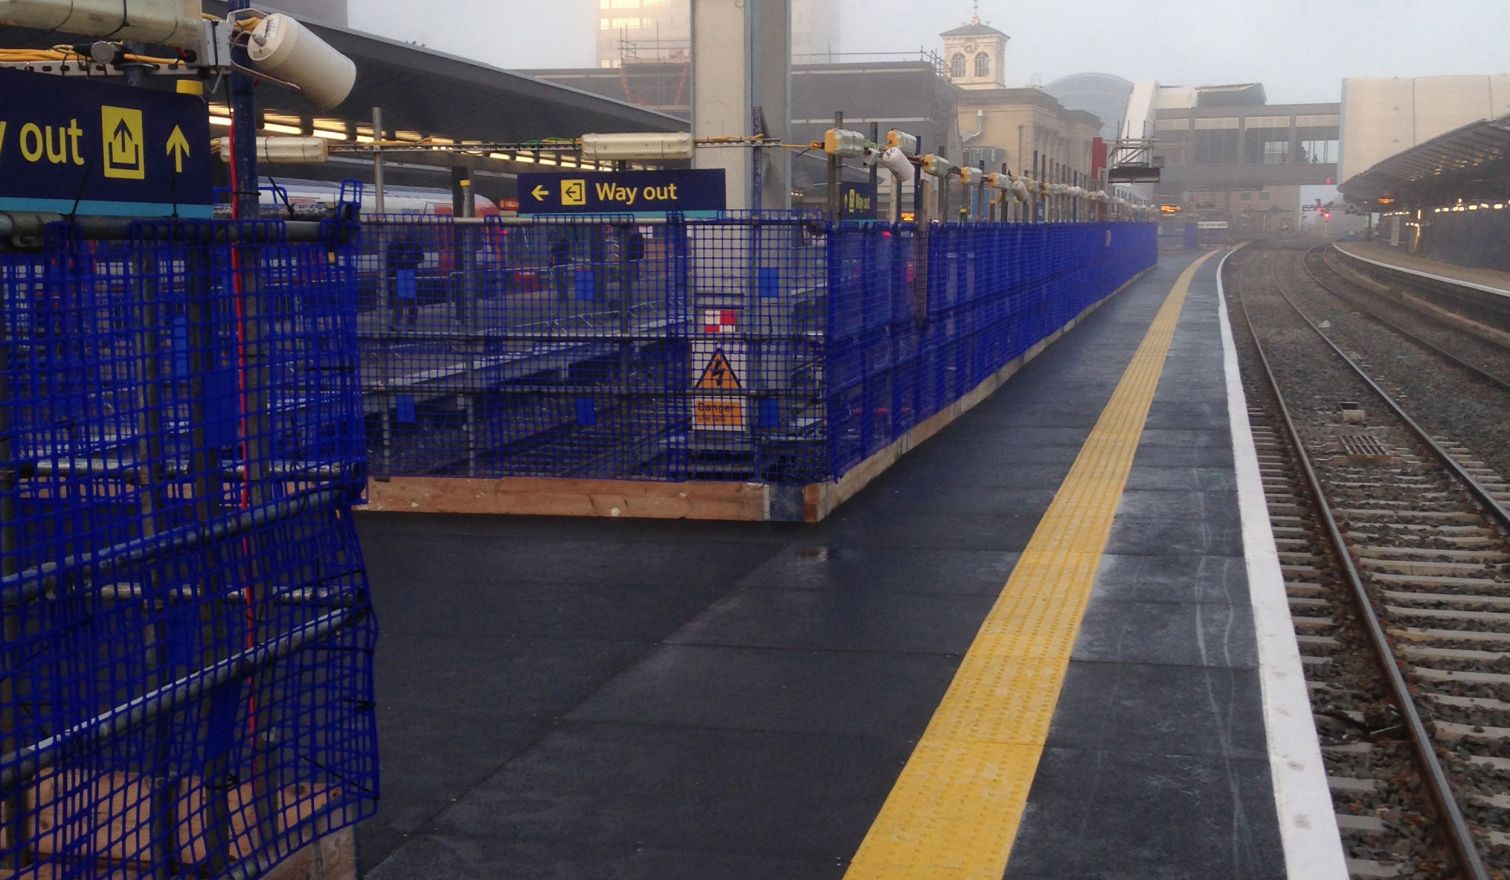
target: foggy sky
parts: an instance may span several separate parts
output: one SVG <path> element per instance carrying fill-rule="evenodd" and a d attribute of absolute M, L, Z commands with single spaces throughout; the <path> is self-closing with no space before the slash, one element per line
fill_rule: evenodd
<path fill-rule="evenodd" d="M 1111 72 L 1134 80 L 1153 79 L 1170 86 L 1255 81 L 1265 83 L 1270 102 L 1338 101 L 1342 77 L 1510 73 L 1510 0 L 1145 0 L 981 0 L 981 18 L 1009 35 L 1006 83 L 1016 86 L 1086 71 Z M 350 0 L 352 27 L 509 68 L 577 67 L 593 65 L 597 0 Z M 832 0 L 842 4 L 844 28 L 839 49 L 844 52 L 942 50 L 937 34 L 969 19 L 969 0 Z"/>

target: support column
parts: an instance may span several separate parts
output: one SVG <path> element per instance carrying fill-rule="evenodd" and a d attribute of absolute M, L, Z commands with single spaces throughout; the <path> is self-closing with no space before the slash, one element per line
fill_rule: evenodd
<path fill-rule="evenodd" d="M 769 135 L 785 140 L 790 126 L 790 0 L 691 0 L 692 54 L 692 130 L 695 137 L 751 134 L 758 107 Z M 729 209 L 789 209 L 791 155 L 786 150 L 761 150 L 760 191 L 756 192 L 755 152 L 743 148 L 699 149 L 693 162 L 696 168 L 723 168 L 727 175 L 727 200 Z"/>

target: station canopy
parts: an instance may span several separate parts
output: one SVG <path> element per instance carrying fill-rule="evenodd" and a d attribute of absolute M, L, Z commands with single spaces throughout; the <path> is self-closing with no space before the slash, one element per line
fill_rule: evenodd
<path fill-rule="evenodd" d="M 258 110 L 303 118 L 328 117 L 359 124 L 371 121 L 371 107 L 382 107 L 385 130 L 409 130 L 452 139 L 494 142 L 522 142 L 551 138 L 572 138 L 588 132 L 667 132 L 687 130 L 686 120 L 414 44 L 312 22 L 309 28 L 355 62 L 359 74 L 352 94 L 333 112 L 319 112 L 295 93 L 271 86 L 257 89 Z M 0 26 L 0 47 L 44 47 L 66 40 L 58 35 Z M 150 77 L 149 87 L 173 90 L 173 76 Z M 219 0 L 205 0 L 204 11 L 224 15 L 227 5 Z M 222 92 L 213 100 L 225 100 Z"/>
<path fill-rule="evenodd" d="M 1471 123 L 1388 158 L 1343 183 L 1339 188 L 1346 199 L 1355 204 L 1383 207 L 1394 205 L 1444 205 L 1458 200 L 1503 199 L 1510 194 L 1510 115 Z"/>

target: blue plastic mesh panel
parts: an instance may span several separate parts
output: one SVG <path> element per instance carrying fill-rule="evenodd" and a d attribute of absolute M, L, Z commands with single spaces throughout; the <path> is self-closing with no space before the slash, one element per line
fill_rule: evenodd
<path fill-rule="evenodd" d="M 0 664 L 0 795 L 4 805 L 0 872 L 28 864 L 47 877 L 219 875 L 236 866 L 253 877 L 312 840 L 374 812 L 378 780 L 370 661 L 376 630 L 350 508 L 363 486 L 353 273 L 346 249 L 285 242 L 278 224 L 139 226 L 127 243 L 86 243 L 56 228 L 43 255 L 0 255 L 0 584 L 5 632 Z"/>
<path fill-rule="evenodd" d="M 679 430 L 686 443 L 687 473 L 691 478 L 801 484 L 823 480 L 829 472 L 824 437 L 823 389 L 829 229 L 823 222 L 794 216 L 759 215 L 738 219 L 689 223 L 686 304 L 692 319 L 685 363 L 690 367 L 680 393 L 692 411 Z"/>
<path fill-rule="evenodd" d="M 832 479 L 958 398 L 1155 260 L 1152 226 L 1118 224 L 897 226 L 829 224 L 808 215 L 765 213 L 649 224 L 618 216 L 459 225 L 448 218 L 388 217 L 366 226 L 358 271 L 365 427 L 371 467 L 379 476 L 535 476 L 665 480 L 704 479 L 799 484 Z"/>
<path fill-rule="evenodd" d="M 1155 262 L 1155 231 L 1150 224 L 945 224 L 920 230 L 912 226 L 845 226 L 832 233 L 827 329 L 827 432 L 830 474 L 838 477 L 924 420 L 942 410 Z"/>
<path fill-rule="evenodd" d="M 555 475 L 672 478 L 679 476 L 664 451 L 679 408 L 671 391 L 682 376 L 686 313 L 671 311 L 675 252 L 662 227 L 642 227 L 616 217 L 531 226 L 455 225 L 446 219 L 392 218 L 367 226 L 358 271 L 362 308 L 359 318 L 367 438 L 375 473 L 387 475 Z"/>

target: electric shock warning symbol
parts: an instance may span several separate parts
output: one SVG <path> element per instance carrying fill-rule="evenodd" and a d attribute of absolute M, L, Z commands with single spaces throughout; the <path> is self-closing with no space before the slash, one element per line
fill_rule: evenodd
<path fill-rule="evenodd" d="M 145 180 L 146 173 L 143 114 L 141 110 L 107 105 L 101 105 L 101 111 L 104 161 L 103 174 L 107 179 Z"/>
<path fill-rule="evenodd" d="M 696 386 L 696 390 L 709 391 L 739 391 L 742 387 L 728 359 L 722 351 L 715 351 Z"/>
<path fill-rule="evenodd" d="M 569 179 L 562 181 L 562 205 L 568 207 L 587 205 L 587 185 L 585 179 Z"/>
<path fill-rule="evenodd" d="M 712 398 L 698 395 L 693 401 L 693 426 L 700 430 L 723 431 L 739 431 L 745 428 L 745 401 L 742 395 L 736 397 Z M 714 349 L 694 388 L 699 392 L 718 392 L 729 393 L 742 391 L 742 385 L 728 355 L 722 349 Z"/>

